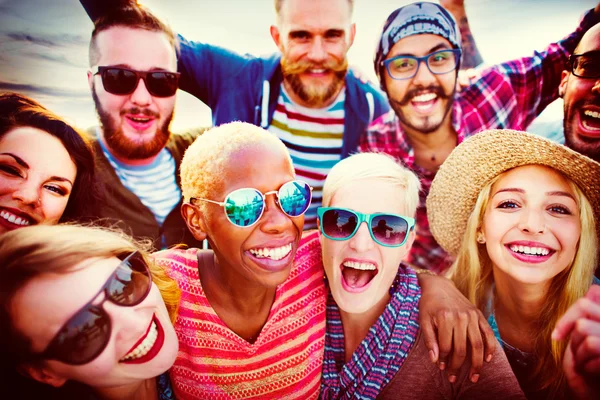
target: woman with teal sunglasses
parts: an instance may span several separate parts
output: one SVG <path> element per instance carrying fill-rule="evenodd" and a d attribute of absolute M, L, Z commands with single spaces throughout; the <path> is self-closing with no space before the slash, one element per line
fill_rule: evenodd
<path fill-rule="evenodd" d="M 431 364 L 419 322 L 419 301 L 422 293 L 416 273 L 403 262 L 415 238 L 414 225 L 420 185 L 417 177 L 387 155 L 366 153 L 352 156 L 338 163 L 328 175 L 323 192 L 323 206 L 318 209 L 320 239 L 324 267 L 330 291 L 327 302 L 327 321 L 321 397 L 325 399 L 376 399 L 524 398 L 505 356 L 497 350 L 492 360 L 484 365 L 479 375 L 469 375 L 470 362 L 466 362 L 455 375 L 449 375 Z"/>
<path fill-rule="evenodd" d="M 178 282 L 182 294 L 175 327 L 179 340 L 179 354 L 170 373 L 177 399 L 267 398 L 312 399 L 319 397 L 325 338 L 325 320 L 326 290 L 317 231 L 303 232 L 304 213 L 310 204 L 312 189 L 308 183 L 297 180 L 290 155 L 280 139 L 263 129 L 246 123 L 229 123 L 207 131 L 187 150 L 181 165 L 181 180 L 184 199 L 182 214 L 195 239 L 209 241 L 211 250 L 173 249 L 157 253 L 154 258 Z M 432 281 L 426 285 L 432 293 L 427 296 L 428 311 L 422 313 L 434 322 L 436 313 L 459 315 L 474 309 L 445 278 L 428 277 Z M 467 324 L 457 328 L 450 318 L 436 324 L 441 336 L 449 338 L 448 344 L 467 338 Z M 481 361 L 490 348 L 488 337 L 495 342 L 492 331 L 482 339 L 476 316 L 474 330 L 479 337 Z M 382 231 L 381 240 L 391 240 L 390 229 L 398 229 L 393 219 L 386 225 L 379 225 L 380 218 L 374 218 L 376 232 Z M 435 343 L 435 334 L 432 328 L 429 338 Z"/>

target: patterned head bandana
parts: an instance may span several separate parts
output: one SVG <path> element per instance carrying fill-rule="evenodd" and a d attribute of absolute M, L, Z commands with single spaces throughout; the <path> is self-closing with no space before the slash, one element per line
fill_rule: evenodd
<path fill-rule="evenodd" d="M 382 82 L 381 71 L 381 62 L 386 58 L 394 44 L 403 38 L 413 35 L 420 34 L 433 34 L 438 35 L 446 39 L 456 48 L 461 49 L 460 31 L 456 22 L 452 15 L 444 8 L 438 4 L 427 2 L 418 2 L 399 8 L 392 12 L 385 22 L 375 55 L 374 60 L 375 71 L 381 83 Z"/>

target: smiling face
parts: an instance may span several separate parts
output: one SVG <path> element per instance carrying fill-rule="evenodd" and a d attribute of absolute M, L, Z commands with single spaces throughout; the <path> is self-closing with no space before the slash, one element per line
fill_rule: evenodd
<path fill-rule="evenodd" d="M 104 88 L 100 74 L 93 75 L 88 72 L 88 79 L 97 111 L 101 120 L 104 137 L 109 148 L 121 159 L 143 159 L 155 156 L 166 144 L 170 135 L 169 126 L 172 119 L 175 102 L 175 95 L 168 97 L 156 97 L 149 93 L 144 80 L 139 80 L 136 88 L 132 94 L 117 95 L 107 92 Z M 111 66 L 127 68 L 140 71 L 178 71 L 175 51 L 166 34 L 162 32 L 116 26 L 101 32 L 96 36 L 96 45 L 98 56 L 97 66 Z"/>
<path fill-rule="evenodd" d="M 271 34 L 282 55 L 282 68 L 284 76 L 284 84 L 293 101 L 303 106 L 313 108 L 321 108 L 330 104 L 339 93 L 344 84 L 344 80 L 347 69 L 347 61 L 346 54 L 353 42 L 356 27 L 351 22 L 351 10 L 348 0 L 332 0 L 324 2 L 320 0 L 284 0 L 280 11 L 277 26 L 271 26 Z"/>
<path fill-rule="evenodd" d="M 564 126 L 565 142 L 567 146 L 600 162 L 600 79 L 578 77 L 564 70 L 559 92 L 564 101 Z M 574 54 L 582 54 L 592 51 L 600 51 L 600 25 L 596 25 L 584 35 Z M 596 57 L 596 62 L 600 62 L 600 58 Z"/>
<path fill-rule="evenodd" d="M 67 364 L 56 360 L 44 360 L 41 368 L 45 371 L 46 382 L 58 386 L 66 380 L 75 380 L 94 387 L 107 387 L 123 385 L 154 377 L 169 369 L 177 356 L 178 341 L 159 291 L 153 283 L 149 294 L 140 304 L 130 307 L 119 306 L 106 299 L 101 307 L 109 315 L 111 326 L 110 341 L 100 355 L 88 363 L 79 366 Z M 98 294 L 100 289 L 121 262 L 117 257 L 110 258 L 91 258 L 76 265 L 66 273 L 41 274 L 31 280 L 15 294 L 11 303 L 11 315 L 16 329 L 31 341 L 32 352 L 37 353 L 44 351 L 63 325 L 76 313 Z M 101 294 L 94 300 L 94 305 L 104 299 L 105 294 Z M 156 325 L 156 331 L 150 324 L 154 321 Z M 157 339 L 151 341 L 155 330 Z M 135 355 L 124 359 L 131 353 Z"/>
<path fill-rule="evenodd" d="M 535 284 L 546 283 L 570 266 L 575 257 L 581 230 L 579 208 L 575 199 L 575 194 L 566 178 L 551 168 L 535 165 L 530 165 L 513 169 L 503 174 L 491 188 L 490 200 L 485 210 L 482 228 L 486 249 L 494 267 L 494 276 L 502 276 L 521 283 Z"/>
<path fill-rule="evenodd" d="M 228 220 L 222 207 L 214 204 L 207 203 L 204 218 L 209 241 L 216 254 L 220 269 L 232 279 L 228 281 L 238 282 L 243 286 L 251 285 L 272 288 L 287 280 L 302 232 L 305 216 L 288 217 L 276 203 L 276 196 L 272 194 L 266 196 L 266 207 L 262 216 L 257 223 L 249 227 L 238 227 Z M 222 189 L 208 198 L 222 202 L 228 194 L 235 190 L 243 188 L 256 188 L 262 193 L 276 191 L 285 183 L 295 179 L 294 171 L 283 147 L 267 142 L 263 144 L 255 144 L 233 153 L 225 165 L 222 175 Z"/>
<path fill-rule="evenodd" d="M 456 70 L 448 73 L 439 75 L 432 74 L 423 61 L 418 67 L 418 71 L 414 77 L 404 80 L 396 80 L 391 78 L 384 67 L 382 73 L 386 90 L 391 105 L 403 126 L 408 132 L 413 131 L 420 133 L 431 133 L 442 127 L 451 127 L 450 112 L 454 99 L 456 79 Z M 400 55 L 409 55 L 422 57 L 436 51 L 453 48 L 448 40 L 434 34 L 417 34 L 400 39 L 391 49 L 386 60 Z"/>
<path fill-rule="evenodd" d="M 57 223 L 65 210 L 76 178 L 77 168 L 61 141 L 47 132 L 31 127 L 21 127 L 9 131 L 0 138 L 0 235 L 8 231 L 29 225 L 44 223 L 49 224 Z"/>
<path fill-rule="evenodd" d="M 399 265 L 408 252 L 414 239 L 414 231 L 411 232 L 406 243 L 402 246 L 393 248 L 380 245 L 373 241 L 367 225 L 363 222 L 354 236 L 348 240 L 336 241 L 328 239 L 321 235 L 323 261 L 331 292 L 339 308 L 348 313 L 363 313 L 389 300 L 389 290 L 397 274 Z M 404 189 L 379 179 L 364 179 L 351 182 L 337 190 L 331 200 L 330 207 L 346 208 L 363 213 L 389 213 L 406 215 Z"/>

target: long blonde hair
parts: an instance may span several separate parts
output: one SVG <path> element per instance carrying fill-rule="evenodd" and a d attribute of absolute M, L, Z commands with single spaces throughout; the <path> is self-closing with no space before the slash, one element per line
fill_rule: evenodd
<path fill-rule="evenodd" d="M 578 242 L 576 255 L 572 263 L 552 280 L 544 305 L 538 317 L 538 333 L 535 340 L 534 347 L 538 362 L 533 375 L 540 389 L 551 387 L 560 391 L 565 384 L 562 362 L 566 346 L 565 341 L 557 342 L 551 341 L 551 334 L 558 320 L 576 300 L 584 295 L 591 285 L 598 255 L 598 239 L 596 231 L 596 222 L 591 204 L 577 185 L 565 177 L 573 191 L 580 210 L 581 234 Z M 455 261 L 447 274 L 463 294 L 484 313 L 488 312 L 493 300 L 492 288 L 493 284 L 492 263 L 484 245 L 479 245 L 476 240 L 477 233 L 481 228 L 483 219 L 493 185 L 502 175 L 501 173 L 481 190 L 473 210 L 468 219 L 465 234 Z"/>
<path fill-rule="evenodd" d="M 0 235 L 0 326 L 7 327 L 12 326 L 9 309 L 13 297 L 25 284 L 38 275 L 48 273 L 65 273 L 73 266 L 87 259 L 97 257 L 104 258 L 124 256 L 138 250 L 150 268 L 153 281 L 159 289 L 172 321 L 176 318 L 180 295 L 180 291 L 175 281 L 169 277 L 163 269 L 155 264 L 149 256 L 149 251 L 152 247 L 152 243 L 135 241 L 124 233 L 103 228 L 73 225 L 40 225 L 22 228 Z M 15 365 L 30 356 L 30 346 L 27 340 L 14 330 L 3 328 L 0 332 L 0 356 L 4 356 Z"/>

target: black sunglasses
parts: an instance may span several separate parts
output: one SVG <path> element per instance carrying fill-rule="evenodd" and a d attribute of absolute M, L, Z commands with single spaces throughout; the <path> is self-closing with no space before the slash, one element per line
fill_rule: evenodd
<path fill-rule="evenodd" d="M 137 251 L 124 258 L 99 291 L 90 301 L 76 312 L 61 328 L 45 350 L 37 357 L 45 359 L 52 359 L 73 365 L 83 365 L 93 360 L 101 354 L 109 343 L 111 335 L 111 319 L 103 308 L 104 302 L 108 300 L 119 306 L 131 307 L 140 304 L 147 296 L 150 291 L 152 281 L 149 269 L 141 254 Z M 104 297 L 101 302 L 97 304 L 92 303 L 104 292 Z"/>
<path fill-rule="evenodd" d="M 104 89 L 108 92 L 117 95 L 125 95 L 133 93 L 136 89 L 140 79 L 144 80 L 146 88 L 151 95 L 157 97 L 169 97 L 174 95 L 177 91 L 180 73 L 165 71 L 138 71 L 121 67 L 99 66 L 94 75 L 100 74 Z"/>

